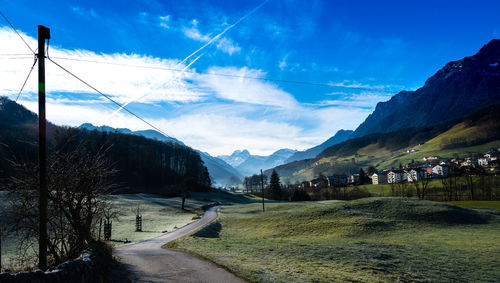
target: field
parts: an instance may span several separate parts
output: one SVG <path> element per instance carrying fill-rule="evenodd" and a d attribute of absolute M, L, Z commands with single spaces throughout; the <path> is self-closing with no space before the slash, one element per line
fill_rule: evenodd
<path fill-rule="evenodd" d="M 158 195 L 148 194 L 112 195 L 107 198 L 114 203 L 116 209 L 121 213 L 118 220 L 113 220 L 112 229 L 112 245 L 122 245 L 125 239 L 134 242 L 158 236 L 165 230 L 171 231 L 175 226 L 181 227 L 193 221 L 193 217 L 202 213 L 200 207 L 206 204 L 218 201 L 225 204 L 244 203 L 248 203 L 253 201 L 251 198 L 239 195 L 234 195 L 221 192 L 215 192 L 213 193 L 193 193 L 191 198 L 186 199 L 185 210 L 181 211 L 181 200 L 179 197 L 173 198 L 166 198 Z M 13 261 L 16 254 L 16 240 L 11 237 L 4 237 L 2 244 L 2 261 L 5 265 L 9 265 Z M 135 232 L 135 215 L 133 211 L 138 206 L 142 207 L 143 232 Z M 7 204 L 5 192 L 0 191 L 0 199 L 4 200 L 0 204 L 0 208 L 2 211 Z"/>
<path fill-rule="evenodd" d="M 275 203 L 266 205 L 266 212 L 262 212 L 259 204 L 236 205 L 222 208 L 219 219 L 198 233 L 175 242 L 171 246 L 211 260 L 251 282 L 338 282 L 352 281 L 375 282 L 409 281 L 422 282 L 436 281 L 443 282 L 457 281 L 461 282 L 496 281 L 500 276 L 500 210 L 472 210 L 446 204 L 412 199 L 388 198 L 368 198 L 354 201 L 332 201 L 293 203 Z"/>

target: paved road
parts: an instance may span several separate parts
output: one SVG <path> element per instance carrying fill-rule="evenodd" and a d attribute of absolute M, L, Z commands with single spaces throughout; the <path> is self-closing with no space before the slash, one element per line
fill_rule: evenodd
<path fill-rule="evenodd" d="M 179 238 L 192 233 L 198 230 L 212 221 L 217 217 L 217 207 L 213 207 L 206 211 L 202 218 L 183 227 L 174 231 L 155 238 L 128 245 L 117 247 L 113 253 L 120 258 L 132 275 L 132 281 L 137 282 L 220 282 L 246 282 L 224 269 L 183 252 L 160 248 L 165 244 Z"/>

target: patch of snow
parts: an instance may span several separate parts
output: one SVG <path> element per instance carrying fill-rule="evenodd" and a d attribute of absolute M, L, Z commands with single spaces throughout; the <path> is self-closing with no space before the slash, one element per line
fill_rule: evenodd
<path fill-rule="evenodd" d="M 500 64 L 498 62 L 494 62 L 496 63 L 489 64 L 489 66 L 494 67 L 498 66 Z"/>

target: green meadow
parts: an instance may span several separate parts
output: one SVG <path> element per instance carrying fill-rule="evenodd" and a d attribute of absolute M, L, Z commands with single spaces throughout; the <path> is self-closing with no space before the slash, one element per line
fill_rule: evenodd
<path fill-rule="evenodd" d="M 106 196 L 114 205 L 114 209 L 120 213 L 118 219 L 112 220 L 112 235 L 110 243 L 113 246 L 124 244 L 125 239 L 134 242 L 155 237 L 162 235 L 165 230 L 170 231 L 177 227 L 181 227 L 195 220 L 195 218 L 203 213 L 201 206 L 218 201 L 225 204 L 248 203 L 255 201 L 252 198 L 240 195 L 235 195 L 222 192 L 202 193 L 193 192 L 190 198 L 186 199 L 185 210 L 181 210 L 181 198 L 177 197 L 173 198 L 167 198 L 159 195 L 149 194 L 132 194 L 112 195 Z M 15 265 L 17 239 L 12 236 L 4 236 L 2 240 L 2 262 L 4 267 Z M 139 206 L 142 211 L 142 232 L 135 232 L 135 214 L 134 210 Z M 0 211 L 4 211 L 8 204 L 6 192 L 0 191 Z M 37 248 L 36 240 L 34 240 L 34 248 Z"/>
<path fill-rule="evenodd" d="M 394 281 L 413 282 L 492 282 L 500 279 L 500 209 L 475 210 L 447 204 L 414 199 L 390 198 L 367 198 L 353 201 L 332 201 L 289 203 L 271 203 L 266 205 L 266 211 L 262 212 L 260 204 L 245 204 L 221 207 L 219 219 L 200 231 L 173 243 L 168 246 L 189 252 L 212 261 L 252 282 L 390 282 Z M 498 207 L 498 203 L 487 206 Z"/>

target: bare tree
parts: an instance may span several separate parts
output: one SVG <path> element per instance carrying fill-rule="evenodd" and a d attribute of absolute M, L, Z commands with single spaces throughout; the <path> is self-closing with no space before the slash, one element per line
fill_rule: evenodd
<path fill-rule="evenodd" d="M 48 253 L 51 264 L 57 264 L 77 256 L 86 248 L 88 244 L 96 239 L 100 218 L 111 211 L 111 203 L 102 196 L 110 191 L 114 186 L 108 179 L 114 172 L 105 156 L 107 148 L 102 147 L 97 154 L 91 154 L 84 143 L 80 143 L 72 150 L 61 149 L 51 154 L 48 159 Z M 8 212 L 7 231 L 14 234 L 19 241 L 19 248 L 25 258 L 29 256 L 27 252 L 32 248 L 39 233 L 38 216 L 38 200 L 39 196 L 37 170 L 35 166 L 24 163 L 12 162 L 18 173 L 2 184 L 3 188 L 9 191 L 10 208 Z"/>

